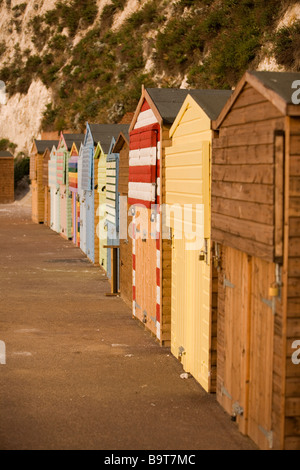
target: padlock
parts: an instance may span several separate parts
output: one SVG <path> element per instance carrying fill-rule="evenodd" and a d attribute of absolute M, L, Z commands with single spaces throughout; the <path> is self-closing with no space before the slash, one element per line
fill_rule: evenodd
<path fill-rule="evenodd" d="M 279 288 L 278 284 L 273 284 L 269 289 L 269 297 L 275 298 L 273 297 L 279 297 Z"/>

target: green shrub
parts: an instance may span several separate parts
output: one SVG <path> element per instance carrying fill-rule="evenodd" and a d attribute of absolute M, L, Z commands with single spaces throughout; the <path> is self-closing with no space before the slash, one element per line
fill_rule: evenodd
<path fill-rule="evenodd" d="M 68 43 L 68 39 L 67 36 L 59 34 L 55 34 L 57 35 L 54 35 L 49 43 L 49 48 L 54 51 L 58 51 L 63 52 L 66 48 Z"/>
<path fill-rule="evenodd" d="M 6 43 L 3 41 L 1 41 L 0 44 L 0 58 L 6 51 Z"/>
<path fill-rule="evenodd" d="M 300 69 L 300 20 L 293 25 L 288 27 L 284 27 L 279 30 L 274 36 L 274 49 L 275 57 L 278 63 L 288 68 L 299 71 Z"/>
<path fill-rule="evenodd" d="M 8 150 L 10 142 L 8 139 L 3 138 L 1 139 L 0 140 L 0 151 L 4 151 Z"/>
<path fill-rule="evenodd" d="M 54 107 L 52 103 L 46 105 L 46 108 L 43 114 L 42 128 L 46 131 L 48 130 L 52 130 L 55 121 L 60 112 L 60 108 L 56 107 Z"/>

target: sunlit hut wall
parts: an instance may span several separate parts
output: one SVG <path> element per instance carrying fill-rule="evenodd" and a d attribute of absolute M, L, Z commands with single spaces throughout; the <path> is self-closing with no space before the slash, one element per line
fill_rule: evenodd
<path fill-rule="evenodd" d="M 81 227 L 80 246 L 81 250 L 86 254 L 92 263 L 98 262 L 95 259 L 95 199 L 94 154 L 98 143 L 97 139 L 94 135 L 95 128 L 91 128 L 91 124 L 87 123 L 87 124 L 84 142 L 81 150 L 80 163 L 80 187 L 81 191 L 80 202 L 80 223 Z"/>
<path fill-rule="evenodd" d="M 59 187 L 57 181 L 57 169 L 56 150 L 56 146 L 53 146 L 51 150 L 50 157 L 48 164 L 48 182 L 50 189 L 50 227 L 54 232 L 60 233 L 60 194 Z"/>
<path fill-rule="evenodd" d="M 72 239 L 74 244 L 78 247 L 80 247 L 80 205 L 78 193 L 78 167 L 79 151 L 77 145 L 73 142 L 72 148 L 70 152 L 69 167 L 69 189 L 72 194 Z"/>
<path fill-rule="evenodd" d="M 79 152 L 78 165 L 78 194 L 80 209 L 80 248 L 84 254 L 86 252 L 86 214 L 85 195 L 85 191 L 82 186 L 83 178 L 83 154 L 84 146 L 85 145 L 81 144 Z"/>
<path fill-rule="evenodd" d="M 169 131 L 188 92 L 187 90 L 173 89 L 143 89 L 141 98 L 130 128 L 129 183 L 129 204 L 135 206 L 133 214 L 134 233 L 133 246 L 133 315 L 145 325 L 157 338 L 161 345 L 170 345 L 171 337 L 171 240 L 162 235 L 162 220 L 159 206 L 165 202 L 165 148 L 170 145 Z"/>
<path fill-rule="evenodd" d="M 120 132 L 128 130 L 128 125 L 124 124 L 91 124 L 90 126 L 97 145 L 93 158 L 94 172 L 95 201 L 94 234 L 95 262 L 98 263 L 107 273 L 108 252 L 110 255 L 110 250 L 106 249 L 108 238 L 107 215 L 106 206 L 107 189 L 112 190 L 111 186 L 107 187 L 109 183 L 107 179 L 107 157 L 112 147 L 112 141 L 116 139 Z"/>
<path fill-rule="evenodd" d="M 30 176 L 32 192 L 32 218 L 33 222 L 38 223 L 44 223 L 45 211 L 45 193 L 43 183 L 43 160 L 44 154 L 47 149 L 50 149 L 58 144 L 58 140 L 34 140 L 30 154 Z"/>
<path fill-rule="evenodd" d="M 119 153 L 114 151 L 116 140 L 113 136 L 110 149 L 107 156 L 107 163 L 106 176 L 107 180 L 106 201 L 107 234 L 107 242 L 108 246 L 120 246 L 120 197 L 118 189 L 119 183 L 119 173 L 120 157 Z M 109 279 L 111 279 L 112 269 L 112 253 L 111 249 L 108 249 L 107 256 L 107 271 Z M 120 285 L 120 276 L 119 269 L 120 265 L 119 250 L 117 250 L 117 273 L 115 273 L 118 289 Z M 128 136 L 129 125 L 124 126 L 124 131 Z M 122 216 L 126 216 L 128 210 L 125 210 L 125 214 Z"/>
<path fill-rule="evenodd" d="M 168 206 L 168 222 L 172 229 L 172 291 L 171 332 L 171 351 L 182 363 L 185 370 L 193 375 L 207 392 L 216 392 L 216 364 L 217 308 L 217 273 L 213 264 L 214 248 L 211 242 L 211 205 L 210 201 L 211 175 L 211 147 L 213 135 L 212 123 L 218 116 L 232 92 L 230 91 L 192 90 L 185 100 L 170 131 L 171 146 L 166 149 L 166 202 Z"/>
<path fill-rule="evenodd" d="M 50 227 L 51 209 L 50 204 L 51 206 L 51 199 L 49 183 L 49 174 L 48 165 L 50 160 L 51 150 L 52 149 L 47 148 L 43 156 L 43 176 L 44 198 L 44 224 Z"/>
<path fill-rule="evenodd" d="M 117 193 L 120 197 L 119 216 L 119 220 L 118 224 L 120 229 L 119 236 L 119 244 L 120 248 L 119 257 L 119 282 L 120 294 L 123 299 L 128 305 L 132 306 L 132 232 L 130 232 L 132 218 L 130 214 L 128 202 L 128 191 L 129 169 L 129 133 L 120 133 L 112 152 L 119 155 L 119 166 L 117 188 Z"/>
<path fill-rule="evenodd" d="M 0 151 L 0 204 L 5 204 L 14 202 L 14 158 L 12 154 L 8 151 Z"/>
<path fill-rule="evenodd" d="M 60 204 L 61 226 L 61 235 L 67 239 L 72 239 L 72 195 L 69 190 L 69 167 L 68 169 L 71 148 L 74 142 L 78 145 L 84 140 L 84 134 L 70 134 L 62 133 L 60 139 L 56 152 L 57 162 L 57 180 L 60 187 Z"/>
<path fill-rule="evenodd" d="M 300 107 L 292 103 L 295 81 L 300 80 L 300 74 L 285 73 L 250 72 L 245 75 L 214 125 L 220 136 L 213 141 L 212 189 L 212 238 L 218 245 L 219 263 L 218 318 L 218 344 L 217 397 L 222 406 L 236 419 L 240 430 L 251 437 L 261 449 L 300 449 L 299 425 L 300 411 L 300 367 L 292 362 L 293 342 L 300 339 L 300 263 L 299 239 L 300 217 Z"/>

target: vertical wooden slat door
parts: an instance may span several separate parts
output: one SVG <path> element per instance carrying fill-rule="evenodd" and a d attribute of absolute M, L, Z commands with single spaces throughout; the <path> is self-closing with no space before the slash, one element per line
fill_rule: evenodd
<path fill-rule="evenodd" d="M 247 405 L 246 397 L 247 391 L 248 338 L 249 330 L 249 295 L 248 293 L 250 288 L 249 263 L 248 256 L 241 252 L 228 247 L 223 248 L 223 276 L 220 277 L 221 284 L 218 289 L 223 290 L 223 303 L 220 304 L 218 319 L 218 400 L 223 407 L 230 415 L 235 417 L 241 432 L 246 433 Z"/>
<path fill-rule="evenodd" d="M 272 391 L 273 369 L 273 349 L 274 327 L 274 318 L 272 307 L 274 301 L 269 296 L 269 291 L 270 287 L 275 281 L 275 265 L 253 257 L 252 266 L 252 283 L 251 306 L 251 331 L 250 354 L 250 371 L 249 394 L 249 415 L 248 434 L 256 443 L 262 449 L 267 450 L 272 448 Z"/>
<path fill-rule="evenodd" d="M 186 371 L 190 372 L 187 362 L 186 351 L 186 335 L 184 319 L 185 313 L 185 307 L 184 300 L 186 287 L 185 276 L 186 266 L 184 261 L 185 245 L 184 240 L 180 240 L 173 238 L 172 243 L 172 288 L 171 311 L 171 351 L 174 356 L 180 359 L 183 366 Z"/>
<path fill-rule="evenodd" d="M 147 234 L 150 218 L 150 210 L 143 208 L 139 208 L 139 221 L 137 224 L 137 231 L 135 265 L 136 287 L 136 316 L 141 322 L 146 323 L 151 332 L 156 335 L 156 303 L 157 299 L 156 278 L 156 263 L 157 259 L 156 240 L 150 237 L 150 233 Z"/>

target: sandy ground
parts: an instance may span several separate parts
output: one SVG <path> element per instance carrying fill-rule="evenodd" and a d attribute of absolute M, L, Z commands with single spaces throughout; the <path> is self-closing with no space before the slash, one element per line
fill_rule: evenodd
<path fill-rule="evenodd" d="M 104 297 L 110 287 L 103 273 L 89 263 L 80 251 L 44 226 L 33 224 L 30 220 L 30 193 L 26 199 L 9 206 L 0 206 L 0 339 L 6 343 L 8 364 L 0 366 L 0 449 L 80 449 L 135 450 L 255 449 L 254 444 L 239 433 L 235 425 L 217 403 L 214 396 L 207 395 L 193 378 L 181 379 L 182 367 L 168 349 L 160 348 L 153 338 L 131 317 L 131 312 L 121 299 Z"/>

